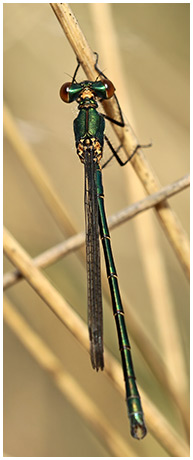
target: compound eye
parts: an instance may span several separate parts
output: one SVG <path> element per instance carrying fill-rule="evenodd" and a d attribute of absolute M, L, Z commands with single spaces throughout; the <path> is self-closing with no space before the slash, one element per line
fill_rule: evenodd
<path fill-rule="evenodd" d="M 71 102 L 70 99 L 69 94 L 70 88 L 72 84 L 71 82 L 66 82 L 68 83 L 63 84 L 60 90 L 60 96 L 63 101 L 67 103 Z"/>
<path fill-rule="evenodd" d="M 104 79 L 103 82 L 104 85 L 106 90 L 106 98 L 108 99 L 112 97 L 115 91 L 115 88 L 113 84 L 110 80 L 106 79 Z"/>

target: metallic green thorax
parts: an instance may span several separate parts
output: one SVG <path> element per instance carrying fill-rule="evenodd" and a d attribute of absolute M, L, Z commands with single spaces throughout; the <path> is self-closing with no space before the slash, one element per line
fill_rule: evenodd
<path fill-rule="evenodd" d="M 77 118 L 74 121 L 74 129 L 76 144 L 77 148 L 80 140 L 87 138 L 94 138 L 98 140 L 103 149 L 103 144 L 105 123 L 104 118 L 97 112 L 96 108 L 92 107 L 92 103 L 93 102 L 89 101 L 91 106 L 87 105 L 87 108 L 83 107 L 81 108 Z"/>
<path fill-rule="evenodd" d="M 101 158 L 103 149 L 104 137 L 105 122 L 104 118 L 97 110 L 98 105 L 96 101 L 97 96 L 96 91 L 98 92 L 102 82 L 94 82 L 91 86 L 91 82 L 84 81 L 82 85 L 80 92 L 77 98 L 79 113 L 77 117 L 74 121 L 74 130 L 76 143 L 77 153 L 79 156 L 81 161 L 84 163 L 85 155 L 88 145 L 92 145 L 93 149 L 94 156 L 98 162 Z M 97 90 L 95 89 L 97 84 Z M 104 90 L 104 84 L 102 89 Z"/>

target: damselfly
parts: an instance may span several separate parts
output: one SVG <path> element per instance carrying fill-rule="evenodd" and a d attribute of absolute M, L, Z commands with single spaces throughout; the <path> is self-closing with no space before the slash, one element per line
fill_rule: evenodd
<path fill-rule="evenodd" d="M 62 85 L 60 92 L 61 99 L 65 102 L 70 103 L 77 100 L 79 113 L 74 122 L 74 130 L 77 153 L 84 166 L 85 174 L 85 210 L 86 244 L 87 282 L 88 316 L 91 361 L 94 369 L 103 369 L 104 365 L 103 356 L 103 327 L 100 258 L 99 233 L 102 241 L 112 304 L 117 330 L 126 390 L 126 399 L 132 436 L 137 439 L 142 439 L 147 432 L 132 362 L 131 351 L 124 316 L 124 312 L 119 290 L 117 274 L 114 262 L 104 205 L 104 197 L 100 161 L 102 157 L 104 140 L 106 140 L 114 156 L 121 165 L 125 164 L 132 158 L 138 147 L 127 160 L 123 163 L 118 154 L 119 149 L 115 150 L 104 133 L 105 125 L 105 118 L 118 125 L 124 127 L 124 122 L 119 104 L 115 94 L 115 87 L 97 67 L 98 55 L 97 55 L 95 67 L 99 74 L 95 81 L 85 81 L 77 83 L 76 76 L 81 63 L 78 62 L 72 81 Z M 112 97 L 114 94 L 120 113 L 120 121 L 115 120 L 97 111 L 97 100 L 101 101 Z"/>

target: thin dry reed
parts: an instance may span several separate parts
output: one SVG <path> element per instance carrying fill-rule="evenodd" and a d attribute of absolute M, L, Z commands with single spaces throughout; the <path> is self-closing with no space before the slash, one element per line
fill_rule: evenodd
<path fill-rule="evenodd" d="M 68 240 L 50 249 L 33 260 L 28 255 L 6 229 L 4 233 L 4 250 L 6 255 L 16 267 L 16 271 L 6 274 L 4 278 L 4 289 L 8 288 L 24 277 L 33 288 L 85 348 L 89 352 L 87 328 L 78 316 L 45 277 L 37 267 L 44 267 L 55 262 L 68 253 L 81 248 L 85 240 L 84 234 L 75 235 L 76 229 L 59 198 L 48 176 L 28 145 L 19 132 L 9 109 L 4 107 L 4 129 L 7 137 L 12 144 L 26 170 L 32 179 L 37 189 L 54 217 L 56 222 L 65 234 L 72 237 Z M 176 182 L 161 189 L 158 180 L 140 148 L 138 154 L 132 159 L 132 165 L 146 191 L 150 196 L 138 202 L 109 219 L 109 225 L 112 229 L 141 212 L 154 206 L 158 218 L 188 278 L 189 276 L 189 245 L 187 237 L 178 219 L 165 199 L 189 186 L 189 176 L 183 178 Z M 174 400 L 181 413 L 182 418 L 188 432 L 188 415 L 183 396 L 187 383 L 178 385 L 171 371 L 171 355 L 167 358 L 165 363 L 155 348 L 129 302 L 123 299 L 130 325 L 130 332 L 152 371 Z M 35 335 L 21 317 L 6 303 L 5 317 L 7 321 L 23 343 L 37 360 L 36 346 L 32 347 L 27 339 L 27 330 L 34 338 L 34 344 L 39 344 L 44 350 L 41 365 L 48 371 L 58 368 L 60 374 L 58 379 L 58 371 L 53 373 L 53 377 L 63 393 L 68 391 L 68 387 L 74 387 L 74 393 L 68 396 L 75 405 L 77 388 L 71 377 L 67 377 L 60 363 L 39 337 Z M 94 65 L 95 58 L 72 12 L 67 4 L 50 4 L 54 11 L 66 35 L 88 78 L 95 79 L 97 75 Z M 189 456 L 188 445 L 184 442 L 141 390 L 143 403 L 149 430 L 171 456 Z M 88 400 L 88 413 L 84 414 L 83 403 L 77 408 L 83 416 L 89 420 L 101 437 L 106 426 L 103 440 L 110 448 L 112 439 L 115 444 L 115 450 L 111 453 L 118 456 L 119 448 L 126 457 L 128 449 L 121 437 L 115 435 L 111 426 Z M 105 350 L 105 371 L 119 391 L 124 394 L 121 366 Z M 124 147 L 127 155 L 131 153 L 138 142 L 132 129 L 129 125 L 123 130 L 114 125 L 113 127 Z M 170 312 L 170 323 L 173 336 L 173 350 L 180 346 L 179 336 L 174 323 L 173 313 Z M 111 15 L 108 4 L 93 4 L 91 8 L 95 8 L 95 19 L 103 7 L 103 14 L 107 14 L 107 23 L 110 19 Z M 184 364 L 181 349 L 179 349 L 174 365 L 182 377 Z M 168 334 L 163 337 L 163 317 L 157 322 L 161 327 L 159 332 L 164 343 L 165 359 L 168 348 Z M 115 119 L 117 106 L 110 101 L 104 107 L 109 115 Z M 116 41 L 111 20 L 108 35 L 110 40 Z M 159 267 L 159 273 L 165 270 L 159 254 L 156 260 Z M 166 297 L 170 298 L 164 278 L 162 286 Z M 114 61 L 118 62 L 118 51 L 115 58 L 116 48 L 115 44 L 113 53 Z M 79 252 L 80 259 L 84 263 L 85 259 L 84 252 Z M 105 277 L 103 276 L 106 297 L 108 290 Z M 16 318 L 15 324 L 23 325 L 24 329 L 15 327 L 13 318 Z M 145 271 L 146 273 L 152 268 L 151 264 Z M 86 399 L 83 393 L 80 400 Z M 149 288 L 154 299 L 152 287 Z M 148 282 L 151 287 L 150 276 Z M 122 65 L 117 65 L 118 70 Z M 143 262 L 146 263 L 146 255 Z M 97 414 L 97 420 L 93 414 Z M 118 74 L 118 78 L 123 78 Z"/>
<path fill-rule="evenodd" d="M 43 167 L 36 157 L 31 146 L 27 142 L 20 133 L 12 115 L 7 107 L 4 105 L 4 131 L 9 141 L 13 146 L 23 166 L 29 175 L 43 200 L 55 219 L 58 225 L 66 235 L 74 235 L 76 230 L 74 225 L 71 221 L 71 216 L 67 213 L 56 192 L 51 181 Z M 129 332 L 149 366 L 151 370 L 159 381 L 164 386 L 181 411 L 181 405 L 175 383 L 173 379 L 168 377 L 170 374 L 170 368 L 164 362 L 144 328 L 130 301 L 122 294 L 123 301 L 129 320 Z M 115 224 L 111 226 L 110 220 L 110 228 L 113 228 L 125 220 L 124 214 L 129 218 L 134 217 L 141 210 L 142 211 L 158 203 L 166 197 L 168 197 L 188 184 L 189 178 L 179 179 L 179 183 L 169 184 L 169 186 L 158 191 L 157 193 L 146 198 L 141 202 L 133 204 L 133 208 L 121 212 L 119 218 L 111 217 Z M 47 255 L 38 256 L 37 261 L 40 256 L 41 267 L 53 263 L 71 251 L 80 248 L 85 239 L 83 234 L 74 236 L 67 241 L 48 251 L 48 263 L 45 258 Z M 109 290 L 105 274 L 102 272 L 103 289 L 105 298 L 109 299 Z M 6 273 L 4 280 L 4 287 L 12 286 L 12 281 L 16 274 Z M 81 250 L 77 254 L 85 267 L 85 252 Z M 19 280 L 21 277 L 17 270 L 16 276 Z M 188 422 L 188 418 L 185 412 L 184 420 Z M 186 409 L 183 404 L 182 409 Z"/>
<path fill-rule="evenodd" d="M 4 252 L 10 260 L 21 272 L 25 278 L 32 287 L 74 336 L 89 353 L 89 346 L 87 332 L 87 327 L 77 314 L 72 310 L 64 299 L 54 287 L 50 283 L 39 269 L 33 265 L 33 261 L 27 253 L 5 228 L 3 242 Z M 146 416 L 148 427 L 151 432 L 171 456 L 189 456 L 189 451 L 188 446 L 179 436 L 144 393 L 142 390 L 140 390 Z M 122 375 L 122 368 L 110 354 L 105 349 L 105 372 L 113 381 L 116 386 L 123 395 L 124 389 Z"/>
<path fill-rule="evenodd" d="M 134 219 L 135 237 L 138 244 L 138 251 L 143 269 L 143 274 L 149 294 L 151 308 L 154 316 L 154 321 L 157 332 L 157 341 L 162 351 L 163 360 L 166 365 L 167 378 L 178 405 L 188 435 L 189 437 L 189 407 L 185 404 L 184 395 L 188 393 L 188 387 L 182 342 L 177 322 L 173 297 L 168 280 L 167 270 L 154 221 L 152 213 L 146 213 L 142 220 Z M 118 38 L 115 30 L 111 4 L 105 3 L 91 3 L 90 7 L 95 28 L 96 40 L 100 57 L 102 57 L 113 81 L 118 82 L 119 100 L 127 119 L 135 126 L 134 116 L 133 116 L 130 102 L 128 85 L 124 76 L 123 66 L 121 61 L 118 42 Z M 123 168 L 123 177 L 125 177 L 125 187 L 128 193 L 128 199 L 132 202 L 141 196 L 142 191 L 139 185 L 137 177 L 133 174 L 130 168 Z M 171 209 L 168 215 L 174 215 Z M 104 21 L 99 21 L 102 16 Z M 170 231 L 174 231 L 171 226 Z M 179 385 L 179 375 L 181 376 Z M 188 249 L 188 240 L 186 243 Z"/>
<path fill-rule="evenodd" d="M 97 76 L 97 72 L 94 66 L 96 58 L 89 46 L 83 34 L 73 13 L 68 4 L 64 3 L 63 4 L 51 3 L 51 6 L 55 13 L 66 35 L 88 78 L 92 80 L 95 80 Z M 162 203 L 155 207 L 157 213 L 165 231 L 183 267 L 188 278 L 189 278 L 190 267 L 189 252 L 189 242 L 187 236 L 184 231 L 174 212 L 172 210 L 167 201 L 163 201 Z M 137 155 L 134 156 L 131 163 L 148 194 L 156 193 L 160 187 L 160 185 L 155 173 L 150 166 L 141 149 L 139 149 Z M 123 146 L 128 157 L 129 157 L 139 143 L 131 127 L 127 125 L 125 128 L 121 128 L 115 125 L 113 127 Z M 117 109 L 117 104 L 112 99 L 108 101 L 104 101 L 103 105 L 109 116 L 116 119 Z"/>
<path fill-rule="evenodd" d="M 65 370 L 62 363 L 53 352 L 39 336 L 30 326 L 26 321 L 15 309 L 5 296 L 4 301 L 4 320 L 18 338 L 23 345 L 38 363 L 51 377 L 58 388 L 80 414 L 86 422 L 97 434 L 101 442 L 105 444 L 112 456 L 120 456 L 124 457 L 131 456 L 136 456 L 136 454 L 120 435 L 116 432 L 111 423 L 107 420 L 93 401 L 89 397 L 71 375 L 67 372 Z"/>

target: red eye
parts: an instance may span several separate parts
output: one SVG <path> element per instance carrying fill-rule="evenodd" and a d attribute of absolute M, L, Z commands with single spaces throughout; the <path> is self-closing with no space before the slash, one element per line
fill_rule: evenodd
<path fill-rule="evenodd" d="M 106 98 L 108 99 L 112 97 L 115 91 L 115 88 L 113 84 L 110 80 L 106 79 L 105 80 L 104 78 L 103 83 L 106 89 Z"/>
<path fill-rule="evenodd" d="M 69 100 L 69 91 L 72 84 L 71 82 L 66 82 L 68 83 L 63 84 L 60 90 L 60 96 L 63 101 L 67 103 L 72 101 Z"/>

